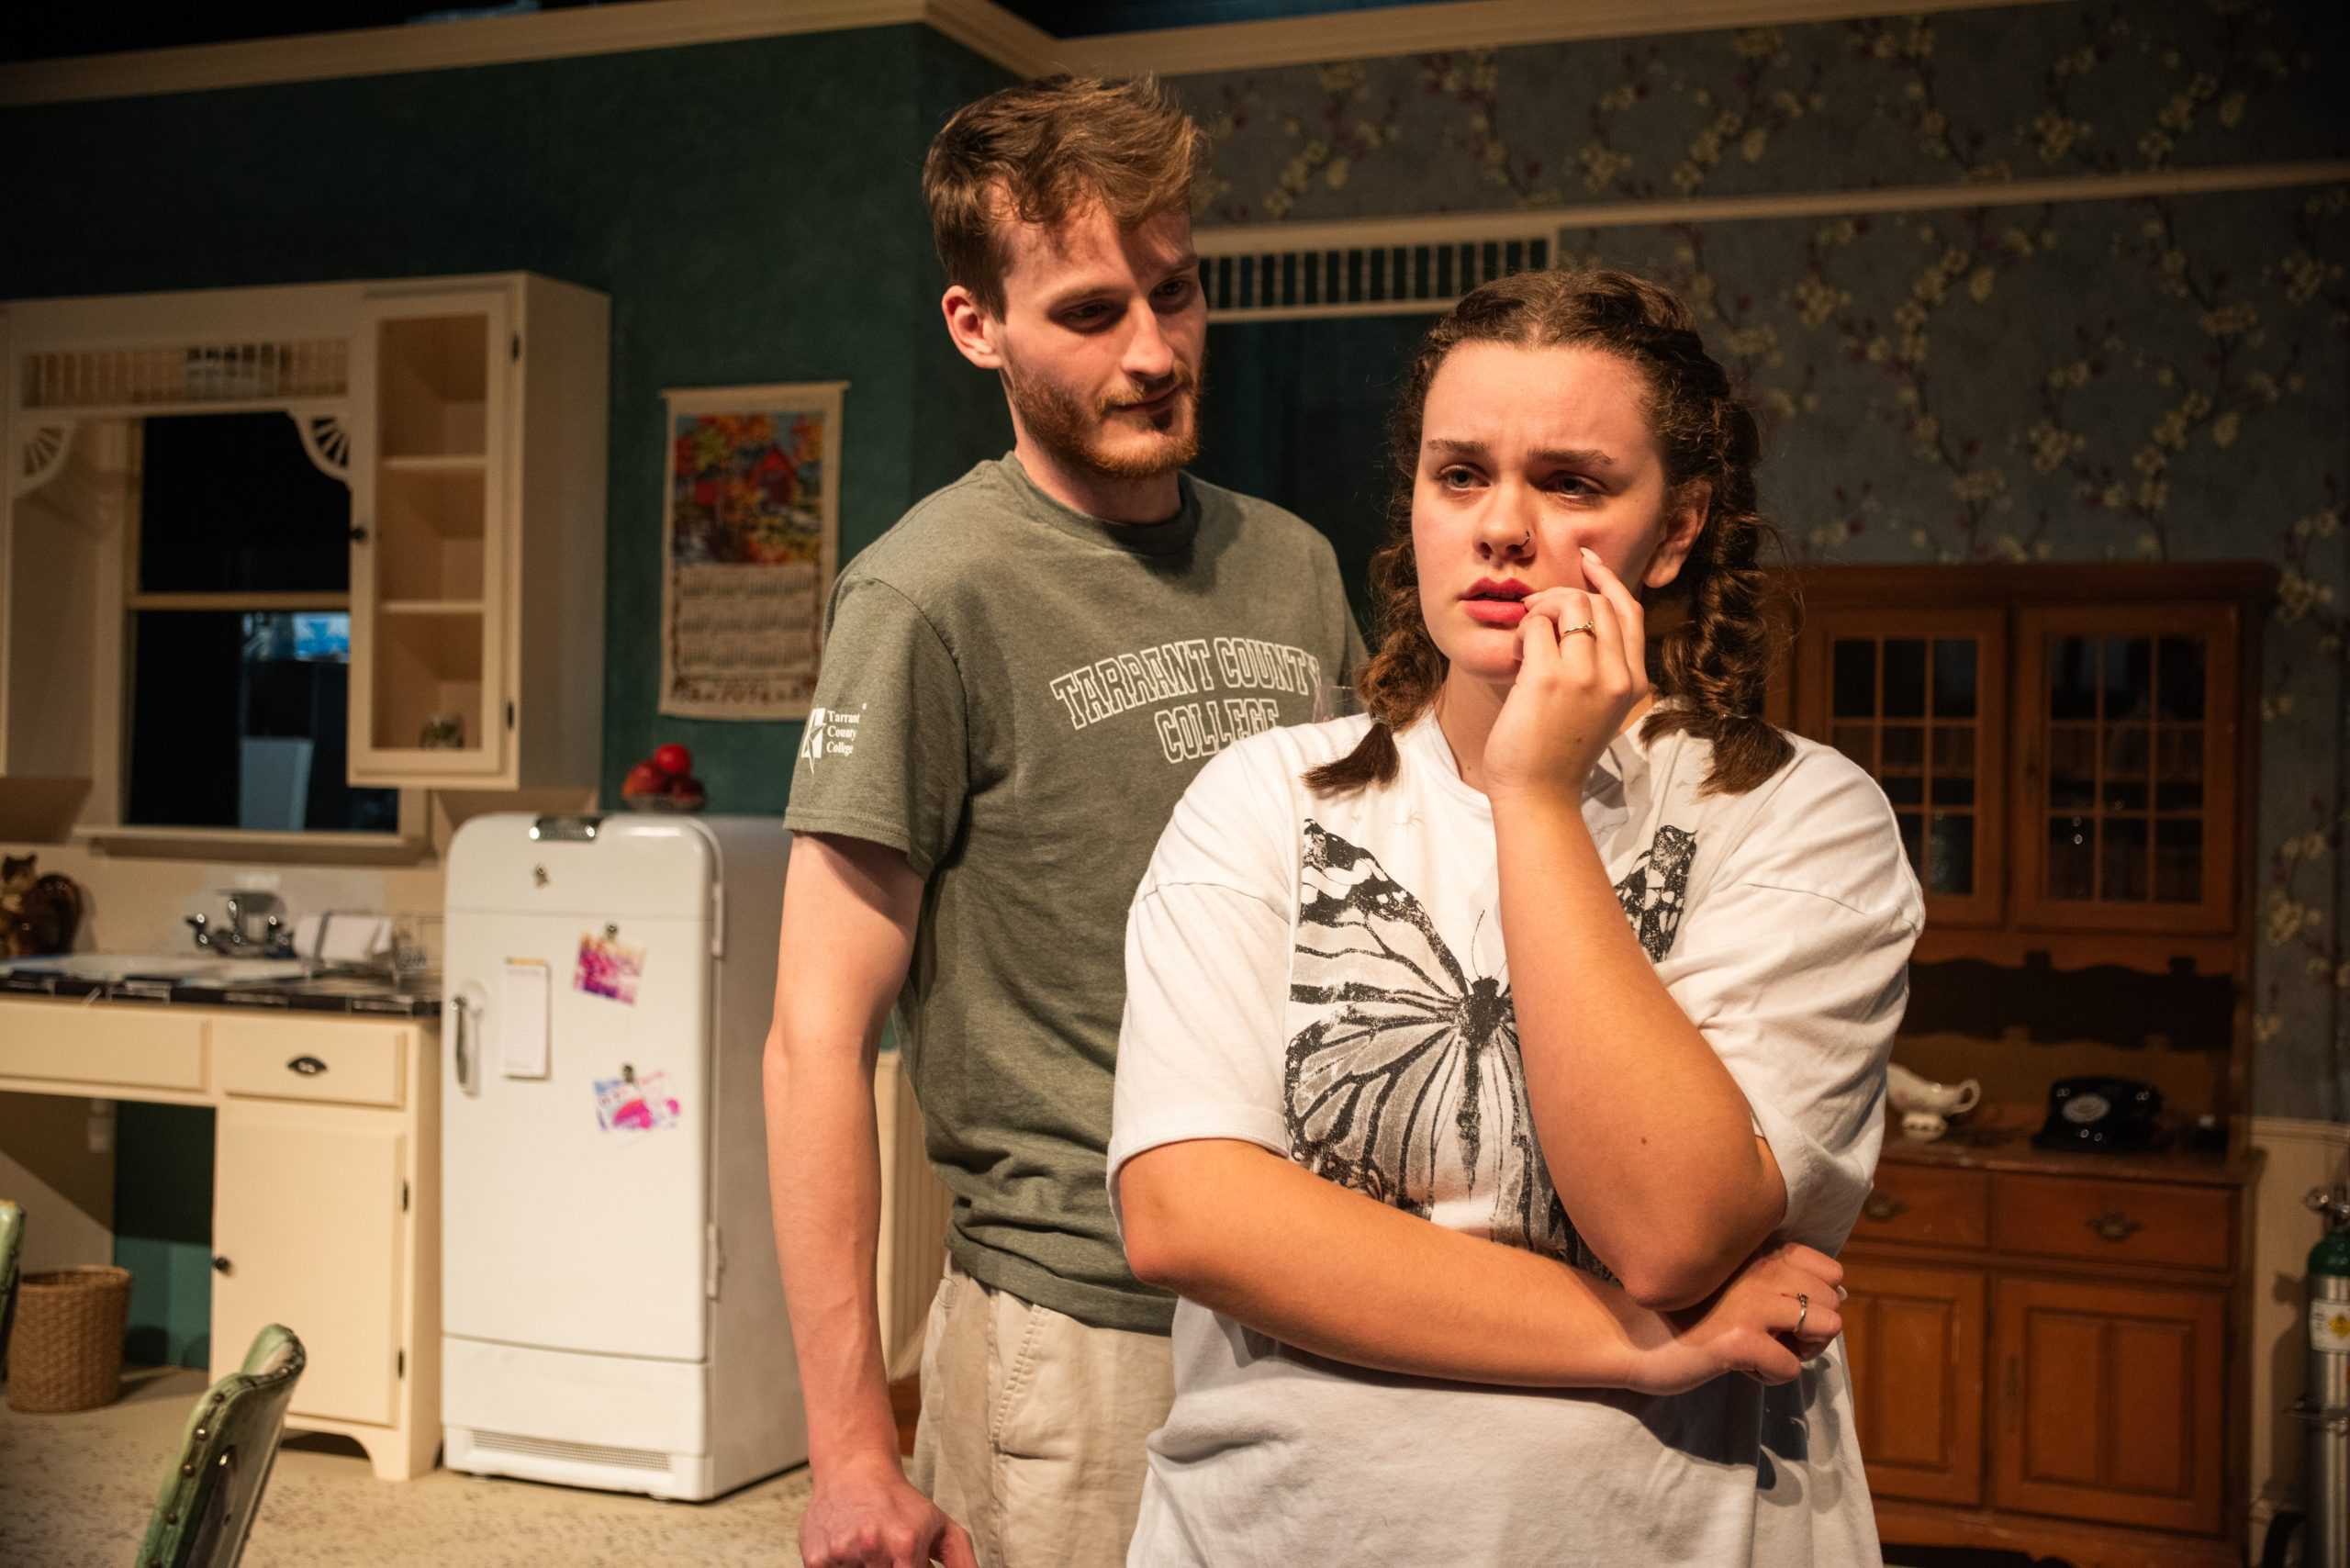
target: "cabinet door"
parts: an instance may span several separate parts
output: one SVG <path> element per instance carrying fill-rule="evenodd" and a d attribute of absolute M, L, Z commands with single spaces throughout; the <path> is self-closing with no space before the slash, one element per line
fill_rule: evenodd
<path fill-rule="evenodd" d="M 303 1339 L 308 1361 L 290 1407 L 297 1414 L 388 1425 L 394 1419 L 399 1365 L 399 1295 L 403 1140 L 398 1122 L 390 1116 L 301 1106 L 251 1105 L 230 1102 L 218 1109 L 215 1185 L 212 1372 L 216 1378 L 239 1366 L 254 1335 L 268 1323 L 282 1323 Z"/>
<path fill-rule="evenodd" d="M 1997 925 L 2002 918 L 2005 737 L 2005 612 L 1997 607 L 1956 609 L 1828 609 L 1808 610 L 1798 646 L 1795 729 L 1844 753 L 1877 779 L 1894 808 L 1905 846 L 1925 892 L 1929 924 L 1939 926 Z"/>
<path fill-rule="evenodd" d="M 2017 854 L 2015 924 L 2041 929 L 2224 933 L 2233 927 L 2239 610 L 2233 604 L 2204 603 L 2030 609 L 2019 614 L 2017 658 L 2020 762 L 2014 823 Z"/>
<path fill-rule="evenodd" d="M 2122 1524 L 2210 1533 L 2221 1527 L 2223 1293 L 2011 1279 L 1998 1282 L 1994 1353 L 2000 1369 L 1995 1401 L 1993 1501 L 1998 1506 Z"/>
<path fill-rule="evenodd" d="M 1872 1260 L 1846 1260 L 1845 1337 L 1861 1450 L 1873 1495 L 1972 1505 L 1982 1496 L 1986 1281 L 1976 1271 L 1902 1267 Z"/>
<path fill-rule="evenodd" d="M 478 787 L 506 767 L 509 692 L 504 659 L 509 521 L 510 305 L 504 291 L 401 294 L 364 301 L 354 338 L 352 381 L 353 409 L 350 775 L 353 783 Z"/>

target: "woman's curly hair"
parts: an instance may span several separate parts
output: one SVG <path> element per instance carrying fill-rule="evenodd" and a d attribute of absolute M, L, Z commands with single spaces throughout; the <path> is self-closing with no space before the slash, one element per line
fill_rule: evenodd
<path fill-rule="evenodd" d="M 1626 272 L 1555 270 L 1519 274 L 1484 285 L 1462 298 L 1424 338 L 1389 419 L 1388 538 L 1372 560 L 1371 575 L 1378 648 L 1358 677 L 1357 689 L 1374 723 L 1353 752 L 1304 776 L 1317 793 L 1347 792 L 1394 778 L 1399 764 L 1393 735 L 1433 704 L 1449 667 L 1423 620 L 1412 533 L 1412 510 L 1427 393 L 1445 359 L 1463 342 L 1588 347 L 1617 355 L 1637 370 L 1649 389 L 1646 415 L 1662 457 L 1669 498 L 1702 483 L 1710 491 L 1707 517 L 1675 581 L 1658 593 L 1687 599 L 1687 614 L 1664 638 L 1651 678 L 1661 695 L 1676 700 L 1655 707 L 1642 723 L 1644 739 L 1686 729 L 1709 740 L 1715 756 L 1704 789 L 1737 794 L 1762 783 L 1793 754 L 1786 738 L 1760 716 L 1774 629 L 1762 608 L 1766 580 L 1757 556 L 1776 532 L 1758 513 L 1754 472 L 1760 453 L 1756 424 L 1720 365 L 1707 353 L 1687 307 L 1670 290 Z"/>

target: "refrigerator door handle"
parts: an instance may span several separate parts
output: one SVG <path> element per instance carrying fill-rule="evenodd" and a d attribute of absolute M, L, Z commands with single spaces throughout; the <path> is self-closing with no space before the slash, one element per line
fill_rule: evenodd
<path fill-rule="evenodd" d="M 456 1017 L 453 1052 L 453 1064 L 457 1085 L 461 1092 L 470 1096 L 478 1096 L 480 1090 L 478 1065 L 480 1033 L 477 1018 L 487 1001 L 478 984 L 468 983 L 458 991 L 453 1000 Z"/>

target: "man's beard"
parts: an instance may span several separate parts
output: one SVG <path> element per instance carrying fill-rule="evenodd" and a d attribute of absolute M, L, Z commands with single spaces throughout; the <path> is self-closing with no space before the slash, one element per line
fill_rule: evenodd
<path fill-rule="evenodd" d="M 1065 463 L 1102 477 L 1125 481 L 1154 478 L 1178 470 L 1194 459 L 1199 452 L 1198 410 L 1203 376 L 1195 366 L 1179 364 L 1173 374 L 1180 416 L 1168 431 L 1135 431 L 1136 439 L 1148 442 L 1140 453 L 1114 450 L 1104 437 L 1104 426 L 1117 409 L 1149 399 L 1103 400 L 1090 409 L 1070 391 L 1043 376 L 1028 378 L 1005 366 L 1002 373 L 1006 391 L 1024 430 L 1038 444 Z"/>

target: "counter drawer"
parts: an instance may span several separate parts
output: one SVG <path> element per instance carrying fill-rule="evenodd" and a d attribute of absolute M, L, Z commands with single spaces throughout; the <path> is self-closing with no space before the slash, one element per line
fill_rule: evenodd
<path fill-rule="evenodd" d="M 1994 1212 L 1996 1240 L 2002 1249 L 2098 1261 L 2180 1266 L 2218 1271 L 2230 1268 L 2234 1255 L 2233 1199 L 2227 1189 L 2172 1183 L 2106 1181 L 2001 1173 L 1997 1180 Z"/>
<path fill-rule="evenodd" d="M 1886 1242 L 1974 1248 L 1985 1247 L 1988 1239 L 1989 1178 L 1982 1171 L 1934 1169 L 1886 1160 L 1879 1165 L 1872 1190 L 1850 1237 L 1852 1242 Z"/>
<path fill-rule="evenodd" d="M 126 1004 L 50 1002 L 0 1002 L 0 1076 L 197 1092 L 204 1090 L 205 1018 L 166 1009 Z"/>
<path fill-rule="evenodd" d="M 406 1054 L 412 1041 L 409 1027 L 325 1020 L 316 1022 L 273 1016 L 250 1019 L 217 1016 L 212 1025 L 220 1090 L 233 1095 L 398 1107 L 402 1103 Z"/>

